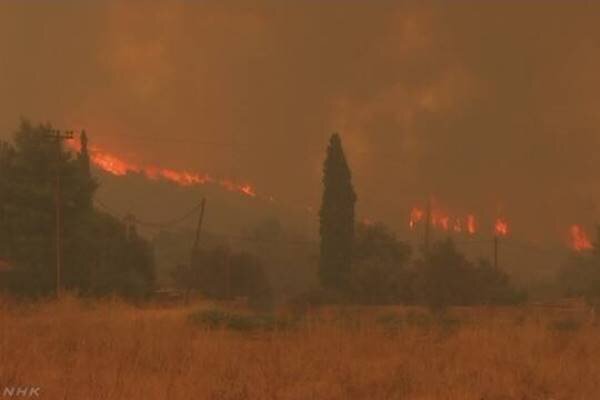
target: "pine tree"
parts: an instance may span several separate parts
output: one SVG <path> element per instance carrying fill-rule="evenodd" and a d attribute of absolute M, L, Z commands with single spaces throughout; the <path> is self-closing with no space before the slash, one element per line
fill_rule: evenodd
<path fill-rule="evenodd" d="M 324 189 L 320 213 L 320 234 L 321 238 L 319 271 L 321 283 L 325 288 L 342 290 L 346 288 L 350 272 L 354 237 L 355 223 L 354 209 L 356 201 L 356 197 L 351 180 L 351 173 L 344 154 L 339 134 L 333 134 L 330 139 L 323 171 L 323 181 Z"/>

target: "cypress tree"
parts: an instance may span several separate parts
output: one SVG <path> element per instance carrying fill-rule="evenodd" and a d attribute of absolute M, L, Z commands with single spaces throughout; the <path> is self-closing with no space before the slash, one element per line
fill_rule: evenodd
<path fill-rule="evenodd" d="M 321 283 L 325 288 L 343 290 L 346 286 L 350 272 L 353 247 L 355 223 L 355 216 L 354 209 L 356 201 L 356 197 L 351 180 L 351 172 L 346 160 L 339 135 L 335 132 L 330 138 L 323 170 L 323 182 L 324 188 L 320 213 L 320 259 L 319 272 Z"/>

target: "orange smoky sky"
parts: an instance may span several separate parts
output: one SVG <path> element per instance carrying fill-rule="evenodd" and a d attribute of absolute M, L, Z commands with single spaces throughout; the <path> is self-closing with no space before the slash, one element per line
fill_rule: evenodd
<path fill-rule="evenodd" d="M 572 222 L 590 226 L 599 217 L 600 141 L 600 2 L 515 2 L 269 1 L 252 4 L 244 1 L 5 1 L 0 2 L 0 137 L 9 138 L 22 116 L 37 122 L 48 121 L 61 128 L 86 128 L 93 143 L 138 164 L 158 164 L 251 183 L 258 191 L 290 203 L 317 207 L 320 195 L 321 163 L 329 134 L 340 131 L 352 169 L 361 215 L 397 226 L 405 225 L 412 205 L 432 195 L 457 212 L 474 212 L 491 220 L 500 212 L 511 221 L 511 231 L 531 237 L 560 237 Z"/>

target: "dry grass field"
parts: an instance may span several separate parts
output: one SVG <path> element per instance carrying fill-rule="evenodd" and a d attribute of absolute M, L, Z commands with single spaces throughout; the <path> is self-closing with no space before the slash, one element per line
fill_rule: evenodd
<path fill-rule="evenodd" d="M 309 315 L 291 326 L 269 330 L 235 330 L 223 328 L 212 329 L 190 320 L 189 315 L 202 306 L 163 308 L 149 306 L 138 308 L 117 301 L 86 302 L 68 296 L 62 301 L 20 306 L 4 300 L 0 307 L 0 387 L 36 385 L 41 388 L 39 398 L 83 400 L 104 399 L 208 399 L 231 400 L 254 399 L 437 399 L 460 400 L 541 399 L 600 399 L 600 327 L 585 321 L 585 316 L 575 311 L 559 312 L 543 309 L 500 309 L 452 310 L 443 319 L 431 318 L 424 310 L 401 308 L 354 309 L 332 309 Z"/>

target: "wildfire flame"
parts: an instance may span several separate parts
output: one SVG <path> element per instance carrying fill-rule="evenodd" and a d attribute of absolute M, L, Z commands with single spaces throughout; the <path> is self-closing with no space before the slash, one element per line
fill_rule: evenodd
<path fill-rule="evenodd" d="M 445 231 L 448 231 L 449 227 L 449 223 L 450 217 L 447 215 L 438 210 L 434 210 L 433 212 L 432 210 L 431 221 L 432 225 L 437 228 L 441 229 Z"/>
<path fill-rule="evenodd" d="M 430 226 L 436 229 L 442 230 L 447 232 L 452 231 L 456 233 L 466 233 L 473 236 L 477 231 L 477 221 L 474 214 L 469 214 L 464 218 L 451 216 L 444 212 L 433 203 L 430 213 Z M 570 247 L 576 251 L 583 251 L 593 249 L 592 243 L 584 229 L 580 225 L 574 224 L 569 228 L 570 240 Z M 414 230 L 419 223 L 426 223 L 427 216 L 427 212 L 422 208 L 416 206 L 411 208 L 409 219 L 409 229 Z M 506 218 L 499 217 L 494 221 L 493 232 L 496 237 L 501 237 L 509 235 L 509 224 Z"/>
<path fill-rule="evenodd" d="M 451 230 L 457 233 L 465 232 L 469 234 L 475 234 L 476 230 L 476 224 L 474 215 L 470 214 L 464 218 L 451 216 L 440 209 L 435 207 L 431 210 L 430 217 L 430 223 L 434 228 L 448 232 Z M 416 207 L 412 207 L 409 218 L 409 229 L 414 230 L 417 224 L 426 219 L 426 213 L 422 208 Z"/>
<path fill-rule="evenodd" d="M 116 155 L 105 151 L 95 146 L 89 146 L 88 150 L 91 162 L 99 168 L 107 172 L 117 176 L 122 176 L 128 173 L 140 173 L 150 179 L 163 179 L 177 184 L 183 186 L 189 186 L 205 184 L 209 183 L 218 185 L 228 191 L 237 192 L 250 197 L 256 197 L 255 189 L 251 185 L 237 183 L 227 179 L 218 179 L 206 174 L 199 174 L 184 170 L 177 170 L 155 166 L 143 166 L 128 162 Z M 76 141 L 67 141 L 68 144 L 73 150 L 80 151 L 80 144 Z"/>
<path fill-rule="evenodd" d="M 593 247 L 586 233 L 583 228 L 579 225 L 572 225 L 570 228 L 571 247 L 576 251 L 580 251 L 587 250 L 591 249 Z"/>
<path fill-rule="evenodd" d="M 429 217 L 431 226 L 436 229 L 447 232 L 464 233 L 471 235 L 476 234 L 478 227 L 478 223 L 474 214 L 470 213 L 463 217 L 459 216 L 454 216 L 447 213 L 433 201 Z M 409 220 L 409 229 L 414 230 L 418 223 L 422 222 L 426 223 L 427 216 L 427 212 L 422 208 L 414 206 L 411 210 Z M 497 218 L 494 223 L 493 227 L 495 236 L 506 236 L 509 231 L 509 224 L 504 218 Z"/>
<path fill-rule="evenodd" d="M 494 227 L 494 232 L 496 236 L 506 236 L 508 233 L 508 222 L 505 220 L 501 218 L 497 218 Z"/>
<path fill-rule="evenodd" d="M 416 224 L 423 219 L 424 214 L 423 210 L 419 209 L 420 208 L 413 207 L 411 210 L 409 221 L 409 226 L 412 231 L 415 228 Z"/>
<path fill-rule="evenodd" d="M 476 231 L 476 223 L 475 216 L 471 214 L 470 214 L 468 215 L 467 216 L 467 232 L 470 234 L 474 234 Z"/>
<path fill-rule="evenodd" d="M 462 232 L 462 224 L 460 218 L 456 218 L 454 222 L 453 229 L 454 231 L 458 233 Z"/>

